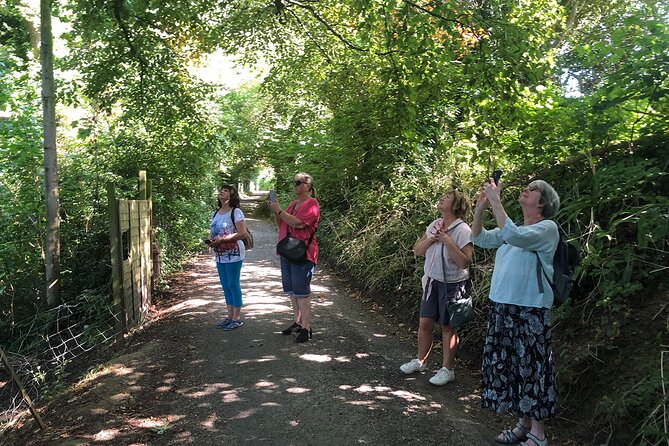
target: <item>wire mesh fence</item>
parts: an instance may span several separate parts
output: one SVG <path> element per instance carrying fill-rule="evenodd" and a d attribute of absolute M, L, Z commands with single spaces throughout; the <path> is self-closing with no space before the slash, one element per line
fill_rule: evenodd
<path fill-rule="evenodd" d="M 83 300 L 75 304 L 64 304 L 36 315 L 30 320 L 19 322 L 15 325 L 27 328 L 15 338 L 4 353 L 18 380 L 33 401 L 39 400 L 55 379 L 66 370 L 68 364 L 72 364 L 85 355 L 112 344 L 125 331 L 118 328 L 119 315 L 113 312 L 111 306 L 104 308 L 96 307 L 93 319 L 91 315 L 91 306 L 94 302 Z M 22 392 L 19 384 L 12 379 L 9 368 L 1 364 L 0 369 L 0 433 L 9 428 L 20 412 L 28 409 L 28 401 Z"/>

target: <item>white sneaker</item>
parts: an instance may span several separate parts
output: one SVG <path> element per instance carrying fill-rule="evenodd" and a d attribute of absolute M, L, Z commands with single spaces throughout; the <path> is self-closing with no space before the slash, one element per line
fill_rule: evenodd
<path fill-rule="evenodd" d="M 406 374 L 411 374 L 417 371 L 424 371 L 427 369 L 427 365 L 422 363 L 419 359 L 414 359 L 409 362 L 402 365 L 400 368 L 401 371 Z"/>
<path fill-rule="evenodd" d="M 447 368 L 442 366 L 437 372 L 429 381 L 432 385 L 442 386 L 454 380 L 455 378 L 455 373 Z"/>

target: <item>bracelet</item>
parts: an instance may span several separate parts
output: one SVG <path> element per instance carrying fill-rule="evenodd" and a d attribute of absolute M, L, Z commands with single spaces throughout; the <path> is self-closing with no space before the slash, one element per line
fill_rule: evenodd
<path fill-rule="evenodd" d="M 284 210 L 280 210 L 277 214 L 278 217 L 283 211 Z"/>

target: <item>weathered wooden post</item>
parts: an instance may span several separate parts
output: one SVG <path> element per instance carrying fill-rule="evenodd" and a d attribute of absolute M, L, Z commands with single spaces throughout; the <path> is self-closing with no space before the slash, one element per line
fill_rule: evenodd
<path fill-rule="evenodd" d="M 119 231 L 119 222 L 118 203 L 116 199 L 114 183 L 109 182 L 107 186 L 110 238 L 110 246 L 112 273 L 112 307 L 116 318 L 115 329 L 116 334 L 119 338 L 124 334 L 126 327 L 126 317 L 123 303 L 122 278 L 121 237 Z"/>
<path fill-rule="evenodd" d="M 149 178 L 147 181 L 147 200 L 149 200 L 149 208 L 151 220 L 151 249 L 152 265 L 151 288 L 151 294 L 153 295 L 159 282 L 161 273 L 161 261 L 160 257 L 161 251 L 155 236 L 155 218 L 153 213 L 152 200 L 152 182 Z"/>
<path fill-rule="evenodd" d="M 140 170 L 139 173 L 139 184 L 138 188 L 139 192 L 139 199 L 142 200 L 147 200 L 147 184 L 146 171 Z"/>

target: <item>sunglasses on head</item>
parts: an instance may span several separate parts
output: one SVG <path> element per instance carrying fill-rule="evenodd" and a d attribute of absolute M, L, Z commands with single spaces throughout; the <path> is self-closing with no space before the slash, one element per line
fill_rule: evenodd
<path fill-rule="evenodd" d="M 532 192 L 534 191 L 538 191 L 541 192 L 541 190 L 538 186 L 534 185 L 532 185 L 527 187 L 523 190 Z"/>
<path fill-rule="evenodd" d="M 294 183 L 295 186 L 298 186 L 302 184 L 308 184 L 308 182 L 300 180 L 295 180 Z"/>

